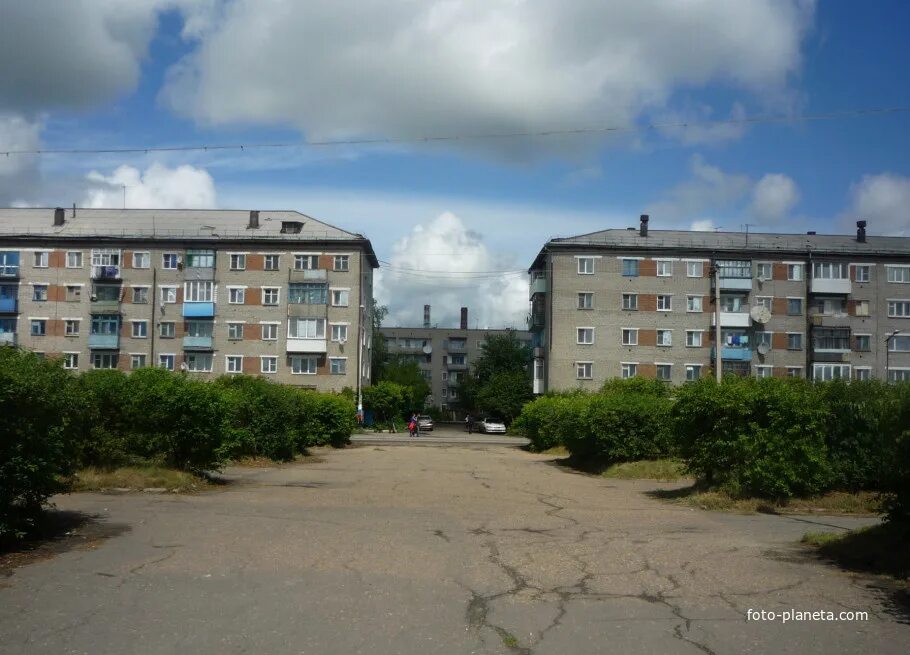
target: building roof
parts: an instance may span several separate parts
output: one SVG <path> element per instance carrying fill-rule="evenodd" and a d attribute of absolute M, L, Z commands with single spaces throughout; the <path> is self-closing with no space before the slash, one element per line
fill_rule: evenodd
<path fill-rule="evenodd" d="M 151 209 L 120 209 L 68 208 L 64 210 L 65 221 L 62 226 L 54 226 L 54 208 L 0 208 L 0 239 L 46 238 L 61 239 L 198 241 L 289 241 L 346 242 L 363 246 L 374 267 L 379 267 L 370 240 L 362 235 L 346 231 L 296 211 L 259 211 L 259 228 L 252 229 L 248 227 L 251 212 L 247 210 Z M 301 232 L 293 234 L 281 233 L 282 222 L 302 222 Z"/>
<path fill-rule="evenodd" d="M 865 242 L 859 242 L 855 235 L 834 235 L 787 233 L 682 231 L 678 230 L 649 230 L 648 236 L 642 237 L 638 228 L 610 229 L 564 238 L 554 238 L 547 242 L 535 259 L 530 270 L 540 267 L 545 254 L 550 250 L 569 249 L 578 251 L 587 250 L 614 250 L 626 252 L 639 251 L 671 251 L 698 254 L 715 253 L 719 255 L 786 255 L 803 258 L 808 254 L 825 255 L 910 258 L 910 237 L 867 236 Z"/>

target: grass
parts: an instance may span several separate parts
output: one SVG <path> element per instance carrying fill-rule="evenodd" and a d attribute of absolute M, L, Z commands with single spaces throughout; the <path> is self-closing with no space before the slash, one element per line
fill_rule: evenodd
<path fill-rule="evenodd" d="M 681 489 L 663 490 L 654 490 L 648 493 L 655 497 L 709 511 L 726 511 L 740 513 L 755 513 L 808 514 L 815 513 L 833 515 L 862 515 L 867 516 L 878 515 L 880 511 L 880 503 L 878 494 L 871 492 L 833 492 L 806 498 L 796 498 L 785 500 L 771 500 L 759 498 L 739 498 L 720 490 L 706 490 L 695 485 Z"/>
<path fill-rule="evenodd" d="M 139 467 L 122 467 L 110 469 L 90 467 L 77 471 L 73 484 L 73 492 L 105 491 L 117 489 L 142 490 L 152 488 L 180 492 L 198 491 L 207 487 L 208 482 L 188 472 L 156 466 L 143 466 Z"/>
<path fill-rule="evenodd" d="M 565 446 L 560 445 L 539 452 L 539 454 L 545 455 L 560 456 L 569 456 L 570 454 L 568 450 Z"/>
<path fill-rule="evenodd" d="M 665 481 L 676 481 L 682 478 L 686 477 L 683 470 L 684 465 L 681 461 L 672 459 L 661 459 L 657 460 L 644 460 L 614 464 L 610 466 L 601 474 L 605 477 L 623 479 L 641 479 Z"/>
<path fill-rule="evenodd" d="M 816 549 L 821 556 L 849 570 L 886 574 L 904 581 L 910 579 L 910 533 L 910 526 L 890 523 L 843 533 L 808 533 L 802 538 L 801 542 Z"/>

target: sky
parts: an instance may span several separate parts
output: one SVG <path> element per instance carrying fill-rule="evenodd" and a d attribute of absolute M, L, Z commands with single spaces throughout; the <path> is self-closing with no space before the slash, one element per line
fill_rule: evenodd
<path fill-rule="evenodd" d="M 0 0 L 0 152 L 273 143 L 299 144 L 288 148 L 134 153 L 0 154 L 0 206 L 123 206 L 127 207 L 293 209 L 370 238 L 383 265 L 376 275 L 376 299 L 390 308 L 387 325 L 420 325 L 423 305 L 431 303 L 434 324 L 456 326 L 461 305 L 470 307 L 471 327 L 524 327 L 528 311 L 526 269 L 548 238 L 636 225 L 640 214 L 649 213 L 651 229 L 851 232 L 858 218 L 868 220 L 870 234 L 910 235 L 910 111 L 848 115 L 859 110 L 910 108 L 910 89 L 905 72 L 910 59 L 910 4 L 901 0 L 792 0 L 421 0 L 35 0 Z M 309 141 L 387 140 L 380 144 L 302 145 Z M 802 121 L 792 117 L 844 114 L 829 120 Z"/>

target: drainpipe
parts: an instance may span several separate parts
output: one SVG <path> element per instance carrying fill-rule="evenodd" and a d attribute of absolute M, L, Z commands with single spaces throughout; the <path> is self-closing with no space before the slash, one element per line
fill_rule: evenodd
<path fill-rule="evenodd" d="M 804 295 L 805 299 L 804 305 L 806 329 L 805 335 L 806 337 L 806 378 L 809 379 L 810 373 L 814 381 L 814 373 L 812 370 L 812 323 L 809 308 L 809 300 L 811 285 L 811 279 L 813 267 L 812 251 L 810 247 L 807 251 L 807 264 L 804 273 L 805 291 Z"/>
<path fill-rule="evenodd" d="M 150 338 L 150 357 L 149 366 L 156 366 L 154 358 L 156 331 L 156 312 L 157 286 L 156 281 L 157 267 L 153 265 L 152 272 L 152 287 L 150 291 L 151 299 L 151 318 L 149 327 L 151 331 Z"/>
<path fill-rule="evenodd" d="M 719 274 L 719 269 L 716 258 L 712 263 L 713 267 L 713 277 L 715 288 L 715 292 L 714 296 L 715 302 L 715 378 L 719 384 L 722 380 L 722 358 L 721 353 L 722 349 L 721 338 L 720 295 Z"/>

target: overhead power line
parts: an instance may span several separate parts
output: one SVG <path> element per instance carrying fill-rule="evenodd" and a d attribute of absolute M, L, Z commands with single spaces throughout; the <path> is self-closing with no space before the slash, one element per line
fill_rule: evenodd
<path fill-rule="evenodd" d="M 485 133 L 467 133 L 405 137 L 360 138 L 328 140 L 264 143 L 129 147 L 125 148 L 65 148 L 10 150 L 0 151 L 0 155 L 10 156 L 19 155 L 131 154 L 142 154 L 176 152 L 240 151 L 263 149 L 318 148 L 359 145 L 427 144 L 449 142 L 603 134 L 663 129 L 775 123 L 826 121 L 875 115 L 910 113 L 910 106 L 868 108 L 812 114 L 772 114 L 738 118 L 690 121 L 658 122 L 639 124 Z"/>

